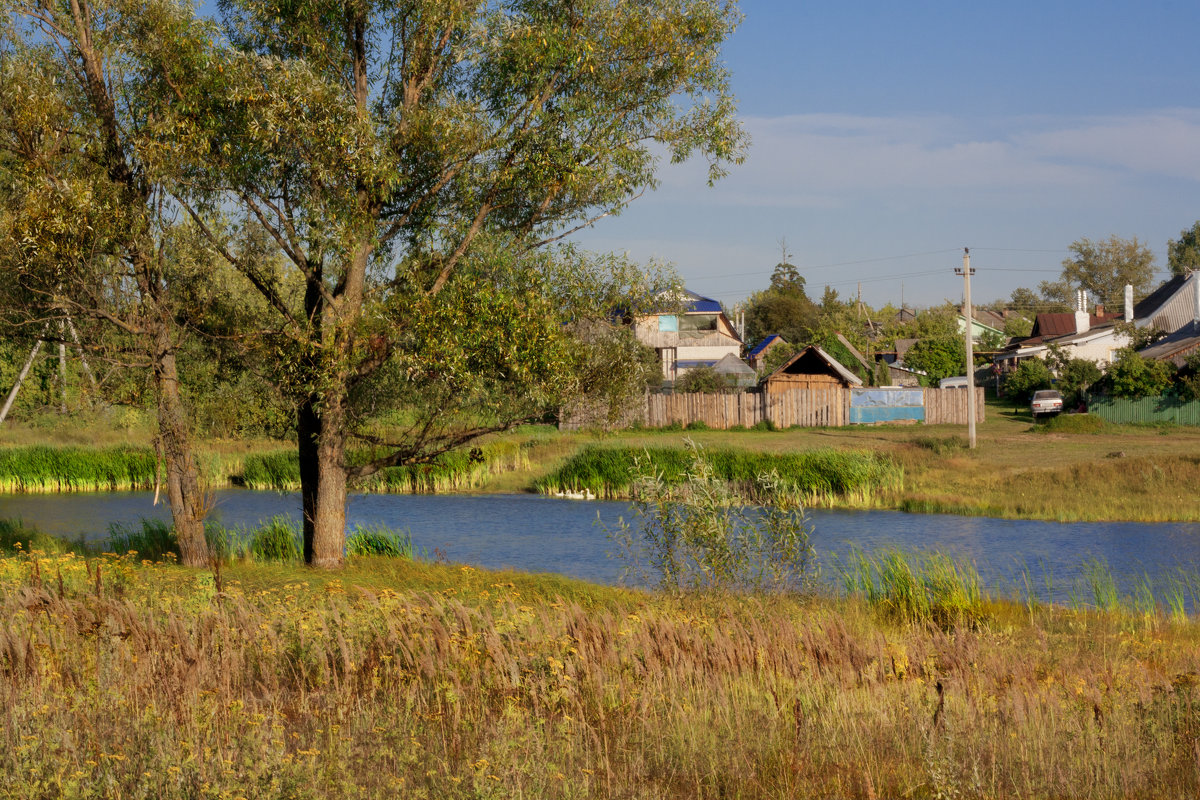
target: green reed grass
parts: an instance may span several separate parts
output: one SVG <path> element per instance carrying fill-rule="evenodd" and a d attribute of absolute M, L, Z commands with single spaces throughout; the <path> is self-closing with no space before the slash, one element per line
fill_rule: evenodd
<path fill-rule="evenodd" d="M 156 466 L 154 452 L 149 448 L 118 447 L 99 449 L 72 447 L 29 446 L 12 448 L 0 448 L 0 492 L 115 491 L 154 488 Z"/>
<path fill-rule="evenodd" d="M 844 588 L 848 594 L 862 598 L 870 606 L 887 615 L 906 622 L 931 622 L 946 626 L 977 622 L 985 616 L 984 595 L 980 587 L 980 578 L 973 564 L 956 560 L 943 553 L 911 553 L 894 550 L 885 550 L 871 555 L 856 547 L 837 567 Z"/>
<path fill-rule="evenodd" d="M 386 468 L 360 482 L 355 489 L 372 492 L 423 493 L 439 494 L 470 490 L 482 485 L 490 476 L 529 466 L 527 448 L 520 443 L 509 440 L 498 440 L 474 448 L 452 451 L 438 456 L 427 463 Z M 297 490 L 300 486 L 298 457 L 295 450 L 280 451 L 246 456 L 241 478 L 245 486 L 252 489 L 287 491 Z M 375 455 L 371 450 L 350 453 L 350 463 L 363 463 Z"/>
<path fill-rule="evenodd" d="M 774 453 L 732 449 L 705 449 L 702 454 L 718 479 L 725 481 L 751 499 L 755 499 L 758 476 L 771 473 L 777 476 L 779 489 L 799 496 L 809 503 L 818 503 L 830 497 L 855 499 L 865 502 L 881 491 L 899 489 L 902 483 L 902 472 L 887 456 L 869 452 L 825 449 L 800 452 Z M 537 481 L 534 488 L 543 493 L 556 494 L 588 492 L 605 498 L 628 496 L 635 479 L 634 462 L 644 455 L 667 484 L 678 484 L 685 480 L 691 461 L 687 448 L 649 448 L 588 446 L 551 474 Z"/>

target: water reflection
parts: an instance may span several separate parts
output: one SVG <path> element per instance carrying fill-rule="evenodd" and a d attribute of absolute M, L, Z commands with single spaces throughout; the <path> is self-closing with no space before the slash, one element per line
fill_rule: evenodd
<path fill-rule="evenodd" d="M 810 514 L 814 527 L 813 541 L 823 562 L 826 579 L 834 577 L 834 563 L 855 546 L 871 552 L 887 548 L 945 551 L 974 562 L 989 587 L 1006 591 L 1022 583 L 1021 570 L 1028 567 L 1033 584 L 1044 589 L 1048 576 L 1054 600 L 1069 599 L 1088 559 L 1104 560 L 1127 587 L 1143 574 L 1160 583 L 1180 569 L 1200 573 L 1200 523 L 1063 523 L 885 512 L 814 511 Z M 534 572 L 554 572 L 606 583 L 617 581 L 621 566 L 606 555 L 612 549 L 596 519 L 611 526 L 630 511 L 625 503 L 568 501 L 527 495 L 457 496 L 355 495 L 348 504 L 348 524 L 381 525 L 409 530 L 417 547 L 428 555 L 490 568 L 513 568 Z M 109 522 L 135 523 L 144 516 L 170 518 L 165 506 L 153 507 L 151 492 L 0 497 L 0 518 L 20 518 L 58 536 L 103 539 Z M 227 490 L 219 492 L 216 516 L 226 526 L 251 525 L 280 514 L 300 519 L 299 494 Z"/>

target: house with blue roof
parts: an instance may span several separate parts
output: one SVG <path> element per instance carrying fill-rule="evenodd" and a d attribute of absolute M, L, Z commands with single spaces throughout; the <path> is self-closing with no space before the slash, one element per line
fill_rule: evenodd
<path fill-rule="evenodd" d="M 770 334 L 750 349 L 747 355 L 746 360 L 752 368 L 756 371 L 760 369 L 764 358 L 770 350 L 778 346 L 787 344 L 786 340 L 779 334 Z"/>
<path fill-rule="evenodd" d="M 725 314 L 718 301 L 683 289 L 678 295 L 664 296 L 664 305 L 671 308 L 660 313 L 641 316 L 633 321 L 635 335 L 644 344 L 655 349 L 659 356 L 665 383 L 672 383 L 689 370 L 699 366 L 713 366 L 729 355 L 739 358 L 744 343 L 737 331 Z"/>

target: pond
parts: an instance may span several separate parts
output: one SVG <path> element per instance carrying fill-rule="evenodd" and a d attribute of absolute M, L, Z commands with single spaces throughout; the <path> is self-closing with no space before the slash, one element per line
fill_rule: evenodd
<path fill-rule="evenodd" d="M 1097 559 L 1107 564 L 1126 592 L 1143 577 L 1159 585 L 1182 573 L 1194 578 L 1200 574 L 1200 523 L 1062 523 L 878 511 L 815 511 L 811 512 L 812 538 L 827 578 L 837 575 L 833 563 L 855 546 L 870 552 L 890 548 L 921 551 L 940 550 L 975 563 L 987 586 L 1000 592 L 1014 591 L 1026 569 L 1039 594 L 1061 602 L 1089 593 L 1079 585 L 1088 563 Z M 352 495 L 348 507 L 348 524 L 381 525 L 409 531 L 418 550 L 426 556 L 484 567 L 558 573 L 603 583 L 617 583 L 622 564 L 607 554 L 615 549 L 602 529 L 631 514 L 627 503 L 564 500 L 532 495 L 439 496 L 433 495 Z M 109 522 L 129 524 L 148 516 L 170 519 L 165 505 L 152 506 L 152 493 L 126 493 L 0 496 L 0 518 L 19 518 L 46 531 L 66 538 L 104 539 Z M 255 525 L 278 514 L 300 519 L 299 494 L 227 490 L 218 492 L 214 517 L 228 527 Z"/>

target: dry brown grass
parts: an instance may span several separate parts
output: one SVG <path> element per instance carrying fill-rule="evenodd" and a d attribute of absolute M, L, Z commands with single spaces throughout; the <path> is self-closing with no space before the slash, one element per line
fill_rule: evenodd
<path fill-rule="evenodd" d="M 657 596 L 451 567 L 362 562 L 337 577 L 261 567 L 214 576 L 174 567 L 44 556 L 0 560 L 0 676 L 2 797 L 618 797 L 1182 797 L 1200 792 L 1200 651 L 1195 622 L 1169 623 L 1161 618 L 992 604 L 983 620 L 960 630 L 883 621 L 858 601 Z M 554 599 L 553 587 L 568 589 L 573 599 Z"/>

